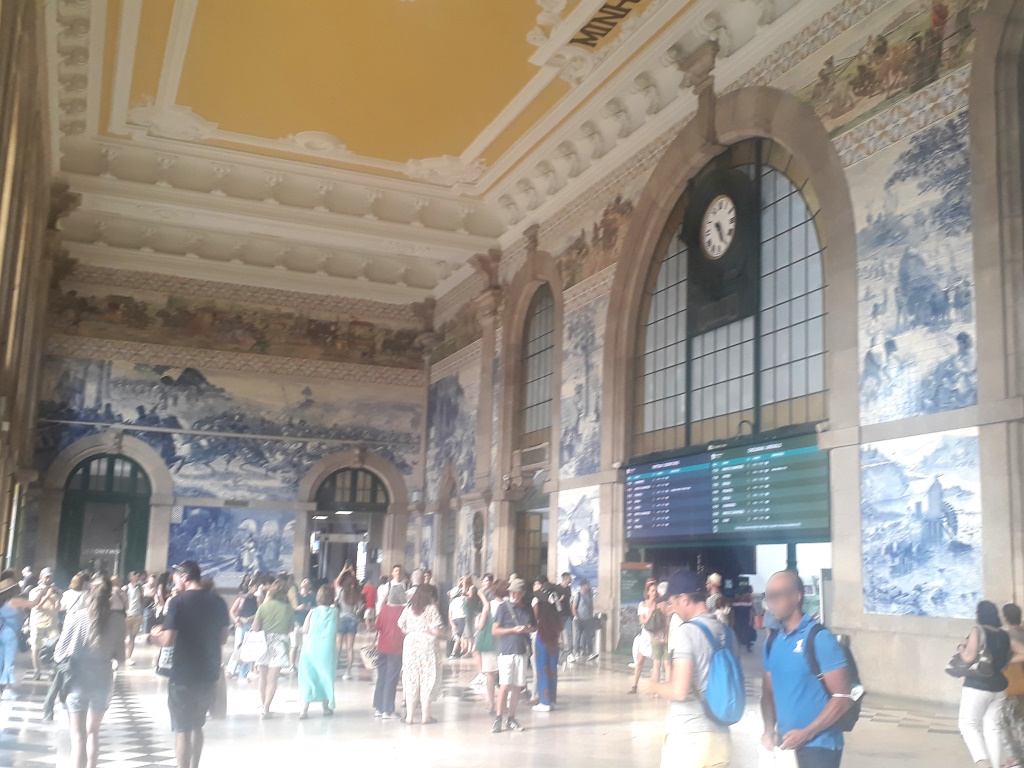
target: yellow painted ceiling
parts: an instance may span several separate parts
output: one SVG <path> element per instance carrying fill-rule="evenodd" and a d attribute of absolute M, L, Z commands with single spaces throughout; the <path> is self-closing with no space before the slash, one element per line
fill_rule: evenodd
<path fill-rule="evenodd" d="M 272 140 L 307 131 L 330 133 L 357 155 L 395 162 L 462 154 L 540 70 L 528 61 L 537 49 L 526 40 L 541 13 L 536 0 L 199 0 L 174 101 L 226 131 L 249 137 Z M 129 98 L 132 106 L 154 102 L 160 83 L 175 6 L 174 0 L 148 0 L 143 4 Z M 539 91 L 512 122 L 498 131 L 482 157 L 492 165 L 571 91 L 569 84 L 557 79 Z M 103 113 L 108 114 L 115 61 L 112 24 L 108 25 Z M 108 22 L 118 18 L 121 0 L 109 0 Z M 567 16 L 580 0 L 570 0 L 562 15 Z M 282 150 L 264 148 L 256 151 L 277 155 Z M 638 14 L 648 3 L 643 0 L 634 7 Z"/>
<path fill-rule="evenodd" d="M 394 161 L 460 154 L 538 70 L 527 61 L 535 49 L 525 40 L 539 10 L 533 0 L 299 0 L 202 0 L 196 16 L 177 100 L 225 130 L 275 139 L 303 131 L 325 131 L 338 137 L 355 153 Z"/>

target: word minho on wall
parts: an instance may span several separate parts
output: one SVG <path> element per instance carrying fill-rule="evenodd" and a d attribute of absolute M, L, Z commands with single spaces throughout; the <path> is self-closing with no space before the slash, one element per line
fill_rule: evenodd
<path fill-rule="evenodd" d="M 577 44 L 595 48 L 600 40 L 604 38 L 617 27 L 621 20 L 628 16 L 635 7 L 641 0 L 618 0 L 618 2 L 604 4 L 586 25 L 582 27 L 574 38 L 570 40 L 570 44 Z"/>

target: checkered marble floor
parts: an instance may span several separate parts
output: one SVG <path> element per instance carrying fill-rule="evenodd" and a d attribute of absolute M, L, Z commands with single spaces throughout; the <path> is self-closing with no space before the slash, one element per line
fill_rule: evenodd
<path fill-rule="evenodd" d="M 427 726 L 375 719 L 370 706 L 373 690 L 371 675 L 362 670 L 352 681 L 337 680 L 336 716 L 325 719 L 314 705 L 307 721 L 298 721 L 299 695 L 295 677 L 283 677 L 274 704 L 274 718 L 259 720 L 256 685 L 233 680 L 228 685 L 228 717 L 207 722 L 203 767 L 292 765 L 296 755 L 343 754 L 346 761 L 393 765 L 413 764 L 433 768 L 486 765 L 492 768 L 548 768 L 552 765 L 623 768 L 657 765 L 665 731 L 666 701 L 625 694 L 632 674 L 622 657 L 609 656 L 594 664 L 571 666 L 560 671 L 557 711 L 543 714 L 521 706 L 518 719 L 526 729 L 524 733 L 493 735 L 479 692 L 468 685 L 476 670 L 470 661 L 445 664 L 445 697 L 430 710 L 438 723 Z M 948 707 L 920 705 L 872 696 L 867 700 L 861 725 L 848 737 L 844 765 L 895 768 L 926 765 L 930 768 L 958 768 L 969 763 L 966 750 L 956 731 L 955 715 Z M 166 681 L 152 673 L 152 649 L 143 649 L 138 665 L 118 674 L 115 695 L 101 729 L 100 768 L 146 768 L 175 765 L 166 704 Z M 0 701 L 0 768 L 63 768 L 70 764 L 67 716 L 59 710 L 54 723 L 42 722 L 42 703 L 50 681 L 25 678 L 17 684 L 15 699 Z M 754 768 L 762 725 L 758 705 L 760 690 L 757 656 L 746 656 L 748 705 L 743 720 L 732 729 L 734 768 Z"/>
<path fill-rule="evenodd" d="M 42 720 L 43 703 L 49 684 L 48 678 L 37 682 L 28 677 L 17 689 L 16 698 L 0 701 L 0 722 L 4 723 L 0 736 L 0 768 L 49 768 L 67 765 L 69 760 L 66 717 L 59 711 L 55 721 L 47 723 Z M 123 678 L 117 677 L 110 707 L 104 718 L 101 733 L 101 750 L 98 764 L 104 768 L 149 768 L 177 765 L 164 727 L 156 734 L 151 718 L 138 701 L 132 686 Z"/>

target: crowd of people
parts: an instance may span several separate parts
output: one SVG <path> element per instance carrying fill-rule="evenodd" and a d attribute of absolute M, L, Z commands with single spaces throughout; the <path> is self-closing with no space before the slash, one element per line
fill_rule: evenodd
<path fill-rule="evenodd" d="M 226 677 L 256 683 L 260 718 L 270 717 L 280 674 L 296 675 L 301 720 L 316 703 L 326 718 L 334 714 L 336 680 L 358 675 L 357 665 L 377 671 L 370 705 L 376 718 L 428 725 L 437 722 L 432 709 L 442 694 L 445 657 L 470 659 L 495 733 L 525 730 L 519 719 L 523 703 L 542 714 L 557 707 L 559 667 L 595 660 L 592 587 L 564 573 L 557 584 L 545 579 L 464 577 L 450 590 L 440 594 L 430 571 L 396 566 L 376 584 L 361 582 L 348 564 L 331 583 L 296 582 L 288 573 L 247 576 L 229 608 L 195 561 L 184 561 L 162 575 L 130 574 L 125 584 L 103 574 L 76 573 L 66 590 L 57 589 L 51 570 L 0 573 L 0 688 L 8 698 L 18 648 L 30 652 L 33 677 L 52 679 L 45 710 L 50 718 L 58 700 L 68 713 L 73 768 L 95 768 L 99 755 L 99 732 L 112 695 L 115 670 L 130 663 L 138 641 L 156 646 L 155 672 L 167 677 L 168 706 L 179 768 L 197 768 L 203 749 L 203 730 L 208 714 L 226 712 Z M 637 610 L 641 626 L 631 693 L 647 693 L 670 703 L 661 763 L 666 768 L 718 768 L 729 765 L 732 749 L 729 726 L 739 720 L 723 703 L 736 698 L 742 715 L 744 698 L 739 649 L 752 643 L 754 607 L 746 588 L 727 600 L 716 573 L 706 578 L 684 569 L 663 582 L 649 580 Z M 838 768 L 843 756 L 843 733 L 855 724 L 863 691 L 852 657 L 835 636 L 803 611 L 804 586 L 798 574 L 786 570 L 769 578 L 762 600 L 765 608 L 761 710 L 764 723 L 763 755 L 786 755 L 800 768 Z M 1024 764 L 1024 635 L 1020 607 L 982 602 L 977 607 L 977 624 L 957 650 L 946 671 L 964 679 L 959 726 L 973 762 L 986 768 Z M 224 667 L 224 648 L 231 633 L 235 637 Z M 366 645 L 354 647 L 361 627 Z M 646 659 L 652 659 L 651 675 L 644 677 Z"/>
<path fill-rule="evenodd" d="M 431 710 L 442 694 L 444 658 L 470 660 L 477 674 L 472 684 L 485 696 L 494 732 L 524 730 L 517 718 L 523 700 L 541 713 L 556 707 L 558 666 L 596 660 L 594 592 L 584 579 L 573 589 L 571 574 L 564 574 L 557 585 L 541 577 L 530 583 L 514 574 L 508 579 L 462 577 L 452 589 L 440 594 L 429 569 L 406 570 L 398 564 L 377 585 L 360 581 L 348 563 L 333 581 L 319 584 L 284 573 L 246 575 L 229 606 L 194 561 L 186 561 L 161 574 L 130 573 L 124 584 L 115 576 L 82 572 L 72 575 L 66 590 L 57 588 L 52 569 L 24 569 L 19 581 L 12 570 L 0 574 L 0 692 L 14 685 L 14 661 L 19 649 L 31 651 L 32 677 L 52 681 L 43 716 L 50 720 L 59 701 L 68 713 L 74 768 L 94 768 L 99 756 L 99 734 L 118 668 L 134 665 L 136 645 L 153 645 L 155 673 L 167 678 L 168 706 L 179 767 L 197 768 L 203 749 L 203 730 L 207 717 L 226 708 L 226 680 L 235 679 L 256 687 L 260 719 L 270 718 L 281 674 L 296 677 L 300 701 L 299 720 L 308 718 L 310 705 L 319 704 L 325 718 L 334 714 L 336 679 L 351 680 L 362 666 L 376 671 L 372 705 L 375 718 L 425 724 L 437 722 Z M 355 645 L 361 628 L 370 639 L 362 648 Z"/>

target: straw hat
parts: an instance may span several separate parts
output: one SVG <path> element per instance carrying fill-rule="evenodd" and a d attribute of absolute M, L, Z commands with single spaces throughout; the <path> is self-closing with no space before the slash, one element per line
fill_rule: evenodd
<path fill-rule="evenodd" d="M 19 582 L 14 577 L 11 577 L 0 580 L 0 601 L 5 601 L 11 597 L 15 596 L 20 590 Z"/>

